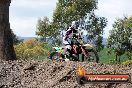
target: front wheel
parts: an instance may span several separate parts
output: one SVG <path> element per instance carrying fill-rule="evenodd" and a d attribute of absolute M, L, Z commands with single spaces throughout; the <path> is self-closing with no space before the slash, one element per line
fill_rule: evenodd
<path fill-rule="evenodd" d="M 58 52 L 52 52 L 49 57 L 49 59 L 54 60 L 59 60 L 59 58 L 64 58 L 64 57 L 61 53 L 61 57 Z"/>

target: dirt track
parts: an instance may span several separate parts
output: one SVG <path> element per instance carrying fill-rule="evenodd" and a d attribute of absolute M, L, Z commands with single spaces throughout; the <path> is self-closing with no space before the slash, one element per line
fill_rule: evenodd
<path fill-rule="evenodd" d="M 80 62 L 64 62 L 46 61 L 9 61 L 7 62 L 3 61 L 5 62 L 0 62 L 0 88 L 132 88 L 132 83 L 122 84 L 92 84 L 78 85 L 78 84 L 76 80 L 76 69 L 79 65 L 83 65 L 81 66 L 86 69 L 87 73 L 99 74 L 100 73 L 104 74 L 107 73 L 115 74 L 117 73 L 121 74 L 125 74 L 129 73 L 132 77 L 132 68 L 124 66 L 116 65 L 109 65 L 92 63 Z"/>

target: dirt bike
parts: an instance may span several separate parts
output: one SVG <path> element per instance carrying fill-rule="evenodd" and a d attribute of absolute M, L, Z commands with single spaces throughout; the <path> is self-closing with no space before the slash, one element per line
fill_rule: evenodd
<path fill-rule="evenodd" d="M 85 49 L 88 53 L 89 57 L 82 56 L 84 57 L 83 60 L 84 61 L 96 62 L 99 63 L 99 58 L 98 53 L 95 48 L 96 47 L 92 47 L 94 46 L 90 44 L 84 44 L 83 47 L 84 45 Z"/>
<path fill-rule="evenodd" d="M 80 59 L 81 57 L 82 61 L 85 61 L 92 62 L 90 61 L 95 62 L 99 63 L 97 62 L 99 62 L 99 58 L 97 53 L 94 47 L 92 46 L 94 45 L 88 44 L 80 44 L 78 40 L 73 38 L 72 41 L 75 43 L 71 44 L 70 43 L 71 49 L 67 49 L 64 47 L 53 47 L 53 49 L 49 57 L 49 59 L 56 60 L 60 60 L 58 59 L 62 60 L 66 60 L 67 58 L 71 61 L 81 61 Z M 76 53 L 74 47 L 76 46 Z M 66 49 L 66 53 L 64 53 L 65 49 Z M 82 52 L 83 51 L 85 52 Z"/>
<path fill-rule="evenodd" d="M 77 61 L 77 59 L 76 55 L 72 54 L 71 57 L 68 49 L 66 50 L 66 54 L 64 54 L 65 49 L 64 51 L 65 48 L 61 47 L 60 47 L 53 47 L 52 50 L 52 52 L 51 52 L 49 57 L 48 58 L 52 60 L 60 60 L 64 61 L 69 58 L 73 58 L 68 60 L 75 61 Z"/>

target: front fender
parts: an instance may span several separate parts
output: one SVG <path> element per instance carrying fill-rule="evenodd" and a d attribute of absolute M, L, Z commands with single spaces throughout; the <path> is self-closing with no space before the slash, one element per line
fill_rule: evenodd
<path fill-rule="evenodd" d="M 94 49 L 94 46 L 91 44 L 86 44 L 82 45 L 85 46 L 85 49 Z"/>

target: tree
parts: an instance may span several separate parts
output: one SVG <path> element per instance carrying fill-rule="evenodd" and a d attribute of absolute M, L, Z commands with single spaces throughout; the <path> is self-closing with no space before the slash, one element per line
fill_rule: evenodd
<path fill-rule="evenodd" d="M 16 58 L 15 52 L 13 46 L 13 41 L 10 27 L 9 20 L 9 7 L 11 0 L 0 0 L 0 12 L 1 10 L 0 15 L 0 59 L 7 60 L 15 60 Z"/>
<path fill-rule="evenodd" d="M 94 40 L 95 41 L 95 45 L 96 45 L 98 51 L 102 50 L 103 48 L 102 42 L 103 40 L 103 34 L 104 30 L 102 30 L 106 27 L 107 23 L 107 19 L 104 17 L 99 17 L 94 14 L 95 13 L 90 13 L 89 16 L 86 17 L 87 19 L 85 24 L 84 22 L 85 26 L 85 30 L 87 30 L 89 34 L 88 39 L 90 40 Z"/>
<path fill-rule="evenodd" d="M 123 48 L 127 47 L 125 48 L 129 47 L 130 43 L 130 39 L 132 38 L 132 25 L 131 20 L 132 22 L 132 17 L 129 18 L 125 17 L 122 19 L 118 19 L 114 22 L 113 27 L 114 28 L 110 31 L 110 35 L 108 39 L 108 47 L 118 48 L 116 47 L 121 48 L 122 48 L 125 47 Z"/>
<path fill-rule="evenodd" d="M 24 41 L 22 39 L 20 40 L 20 39 L 18 39 L 18 37 L 13 33 L 13 31 L 11 31 L 12 37 L 13 38 L 13 44 L 16 45 Z M 12 30 L 12 29 L 11 29 Z"/>
<path fill-rule="evenodd" d="M 132 49 L 131 46 L 132 30 L 132 15 L 131 17 L 127 18 L 129 17 L 125 17 L 122 19 L 118 19 L 114 22 L 113 27 L 114 28 L 110 31 L 110 35 L 108 39 L 108 47 L 110 48 L 114 48 L 116 53 L 119 53 L 116 55 L 120 56 L 125 53 L 125 51 L 131 52 Z"/>
<path fill-rule="evenodd" d="M 54 26 L 56 26 L 52 24 L 52 21 L 51 23 L 47 17 L 42 18 L 44 19 L 39 19 L 38 21 L 36 35 L 39 36 L 42 40 L 43 38 L 46 43 L 46 38 L 49 37 L 50 37 L 55 34 L 55 31 Z"/>
<path fill-rule="evenodd" d="M 103 29 L 106 27 L 107 23 L 107 19 L 103 17 L 98 17 L 94 14 L 94 10 L 97 9 L 97 2 L 98 4 L 97 0 L 58 0 L 58 2 L 55 10 L 53 14 L 53 23 L 58 25 L 57 28 L 60 29 L 60 28 L 64 29 L 65 27 L 70 25 L 72 21 L 79 21 L 80 23 L 80 27 L 83 29 L 87 30 L 89 34 L 92 37 L 87 39 L 95 39 L 95 45 L 97 46 L 97 50 L 100 51 L 102 49 L 103 45 L 102 46 L 103 33 Z"/>
<path fill-rule="evenodd" d="M 83 20 L 83 19 L 86 15 L 92 11 L 97 8 L 97 0 L 58 0 L 58 2 L 55 10 L 53 14 L 53 22 L 57 24 L 59 28 L 60 27 L 65 27 L 63 26 L 68 25 L 68 27 L 70 23 L 75 20 Z"/>

